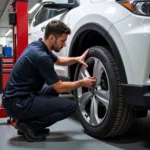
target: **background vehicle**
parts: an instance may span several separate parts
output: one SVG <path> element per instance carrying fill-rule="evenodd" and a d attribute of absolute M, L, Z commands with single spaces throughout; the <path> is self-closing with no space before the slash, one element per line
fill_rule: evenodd
<path fill-rule="evenodd" d="M 58 74 L 70 78 L 70 80 L 77 80 L 86 76 L 95 76 L 97 79 L 96 87 L 94 89 L 80 88 L 75 91 L 74 95 L 78 105 L 78 115 L 85 130 L 91 135 L 95 137 L 105 138 L 112 137 L 124 134 L 130 127 L 134 118 L 137 117 L 146 117 L 150 104 L 150 47 L 149 43 L 150 35 L 150 3 L 147 1 L 136 1 L 108 0 L 48 0 L 43 2 L 43 6 L 39 9 L 32 22 L 30 27 L 31 41 L 36 40 L 43 37 L 44 33 L 44 28 L 49 21 L 53 19 L 57 19 L 62 21 L 68 25 L 71 28 L 72 32 L 67 41 L 66 48 L 56 55 L 67 56 L 80 56 L 88 47 L 90 51 L 86 61 L 90 67 L 86 69 L 79 65 L 74 65 L 68 68 L 67 67 L 55 66 Z"/>

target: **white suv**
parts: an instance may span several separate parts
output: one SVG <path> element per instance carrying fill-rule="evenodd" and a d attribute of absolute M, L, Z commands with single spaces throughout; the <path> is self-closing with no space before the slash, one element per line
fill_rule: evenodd
<path fill-rule="evenodd" d="M 77 113 L 82 124 L 86 132 L 95 137 L 106 138 L 124 134 L 130 127 L 134 118 L 137 117 L 147 117 L 147 111 L 150 107 L 150 29 L 150 2 L 146 0 L 81 0 L 48 0 L 43 2 L 43 4 L 35 16 L 30 27 L 30 34 L 31 32 L 30 40 L 33 41 L 43 37 L 46 24 L 53 19 L 61 20 L 71 28 L 72 32 L 69 36 L 64 50 L 57 54 L 63 56 L 70 56 L 72 57 L 81 55 L 88 47 L 90 50 L 86 60 L 89 66 L 86 70 L 79 64 L 69 67 L 55 66 L 57 73 L 62 76 L 67 77 L 72 81 L 88 76 L 94 76 L 98 79 L 94 89 L 80 88 L 74 92 L 75 100 L 77 101 L 78 107 Z"/>

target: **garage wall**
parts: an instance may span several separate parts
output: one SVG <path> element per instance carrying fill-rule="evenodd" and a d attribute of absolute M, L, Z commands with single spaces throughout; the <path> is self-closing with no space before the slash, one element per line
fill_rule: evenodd
<path fill-rule="evenodd" d="M 6 44 L 6 37 L 0 37 L 0 45 L 5 46 Z"/>
<path fill-rule="evenodd" d="M 12 38 L 10 37 L 0 37 L 0 45 L 5 46 L 12 46 Z"/>
<path fill-rule="evenodd" d="M 12 37 L 7 37 L 6 40 L 6 45 L 9 47 L 13 47 L 13 44 Z"/>

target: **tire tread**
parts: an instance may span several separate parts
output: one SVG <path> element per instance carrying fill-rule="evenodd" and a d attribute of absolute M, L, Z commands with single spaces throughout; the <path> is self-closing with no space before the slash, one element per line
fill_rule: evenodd
<path fill-rule="evenodd" d="M 102 47 L 98 46 L 94 48 L 100 48 L 108 57 L 111 62 L 112 65 L 114 69 L 117 80 L 118 86 L 117 84 L 118 88 L 117 86 L 118 92 L 118 105 L 117 116 L 112 128 L 107 134 L 105 137 L 105 138 L 110 137 L 118 136 L 122 135 L 131 127 L 134 117 L 134 112 L 130 106 L 124 102 L 124 98 L 122 89 L 121 85 L 120 76 L 119 70 L 116 64 L 116 62 L 112 54 L 106 49 Z"/>

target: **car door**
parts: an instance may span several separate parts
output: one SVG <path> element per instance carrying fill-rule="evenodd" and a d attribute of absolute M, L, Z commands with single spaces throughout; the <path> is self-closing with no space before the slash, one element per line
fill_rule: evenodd
<path fill-rule="evenodd" d="M 49 21 L 54 20 L 54 19 L 59 20 L 65 23 L 66 24 L 68 24 L 69 16 L 69 11 L 66 9 L 53 9 L 42 7 L 41 7 L 37 14 L 35 16 L 31 24 L 30 31 L 30 41 L 34 41 L 44 37 L 44 34 L 45 28 Z M 67 70 L 67 67 L 61 66 L 57 66 L 55 65 L 56 72 L 60 75 L 65 76 L 67 75 L 66 68 Z M 67 56 L 67 54 L 66 47 L 65 47 L 58 53 L 53 52 L 58 56 Z M 61 0 L 61 2 L 62 4 L 62 0 Z M 64 0 L 65 2 L 67 1 L 65 0 Z"/>
<path fill-rule="evenodd" d="M 65 11 L 68 11 L 66 10 L 54 9 L 46 8 L 42 6 L 36 14 L 33 19 L 30 26 L 30 31 L 29 31 L 31 35 L 30 36 L 30 41 L 34 41 L 40 38 L 43 38 L 44 32 L 44 28 L 50 20 L 55 19 L 57 19 L 63 21 L 64 23 L 68 23 L 68 19 L 67 17 L 66 19 L 67 15 L 68 14 L 64 15 Z M 52 2 L 54 1 L 56 3 L 67 3 L 68 0 L 45 0 L 48 2 Z"/>
<path fill-rule="evenodd" d="M 48 17 L 49 9 L 42 7 L 41 7 L 33 19 L 31 24 L 30 27 L 30 40 L 31 42 L 40 39 L 38 38 L 44 38 L 42 37 L 41 37 L 40 32 L 41 32 L 41 28 L 47 19 Z"/>

